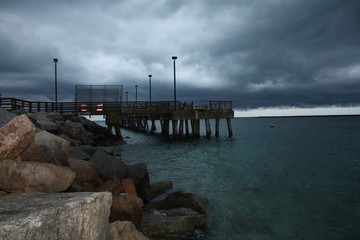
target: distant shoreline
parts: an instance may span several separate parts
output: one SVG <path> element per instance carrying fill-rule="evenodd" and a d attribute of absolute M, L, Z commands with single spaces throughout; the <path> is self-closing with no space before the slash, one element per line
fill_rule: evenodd
<path fill-rule="evenodd" d="M 319 117 L 360 117 L 360 114 L 353 114 L 349 115 L 303 115 L 287 116 L 260 116 L 254 118 L 302 118 Z"/>

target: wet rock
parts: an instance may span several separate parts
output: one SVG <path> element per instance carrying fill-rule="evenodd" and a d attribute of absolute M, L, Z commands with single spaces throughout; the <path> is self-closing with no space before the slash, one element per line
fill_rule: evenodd
<path fill-rule="evenodd" d="M 128 174 L 128 166 L 121 161 L 121 160 L 114 157 L 107 153 L 103 150 L 101 149 L 97 149 L 97 150 L 94 154 L 89 160 L 89 162 L 91 162 L 95 163 L 99 166 L 100 170 L 100 174 L 104 175 L 105 176 L 109 179 L 120 179 L 127 178 Z"/>
<path fill-rule="evenodd" d="M 94 163 L 78 159 L 70 158 L 68 160 L 70 169 L 75 172 L 76 176 L 76 181 L 81 184 L 85 183 L 85 182 L 89 183 L 96 182 L 96 181 L 98 177 L 98 166 Z"/>
<path fill-rule="evenodd" d="M 142 215 L 143 211 L 142 206 L 143 208 L 143 203 L 142 199 L 128 194 L 123 194 L 119 195 L 113 195 L 113 201 L 111 209 L 110 220 L 110 222 L 119 221 L 117 220 L 123 221 L 125 221 L 124 220 L 133 222 L 137 228 L 139 228 L 141 223 Z"/>
<path fill-rule="evenodd" d="M 149 206 L 150 208 L 161 209 L 166 210 L 176 208 L 190 208 L 197 212 L 202 213 L 206 212 L 209 206 L 209 202 L 207 198 L 203 196 L 198 194 L 186 193 L 176 192 L 172 192 L 174 193 L 169 194 L 165 199 L 150 203 L 149 202 Z"/>
<path fill-rule="evenodd" d="M 132 222 L 128 221 L 117 221 L 110 224 L 110 233 L 113 239 L 114 240 L 147 240 L 149 239 L 136 229 L 135 225 Z"/>
<path fill-rule="evenodd" d="M 149 195 L 150 197 L 154 197 L 167 191 L 168 190 L 173 188 L 173 184 L 172 181 L 158 181 L 160 182 L 151 183 L 149 187 Z"/>
<path fill-rule="evenodd" d="M 109 231 L 109 224 L 108 219 L 110 211 L 111 201 L 111 193 L 61 193 L 45 194 L 33 193 L 31 194 L 12 194 L 11 196 L 0 198 L 0 239 L 5 240 L 31 239 L 42 240 L 54 239 L 61 240 L 77 239 L 82 240 L 88 240 L 93 239 L 99 240 L 108 239 Z"/>
<path fill-rule="evenodd" d="M 27 149 L 29 145 L 33 142 L 35 134 L 35 127 L 34 125 L 25 114 L 23 114 L 12 119 L 0 129 L 0 159 L 15 159 Z"/>
<path fill-rule="evenodd" d="M 158 210 L 150 209 L 144 212 L 141 226 L 140 230 L 148 237 L 169 237 L 181 235 L 185 235 L 189 234 L 193 232 L 195 228 L 202 228 L 206 226 L 207 220 L 206 216 L 198 213 L 188 208 L 177 208 L 179 209 L 165 210 Z"/>
<path fill-rule="evenodd" d="M 69 155 L 69 157 L 83 160 L 89 160 L 91 157 L 91 155 L 86 152 L 83 148 L 79 147 L 71 147 Z"/>
<path fill-rule="evenodd" d="M 32 162 L 19 162 L 12 160 L 6 160 L 8 159 L 0 161 L 0 190 L 3 190 L 7 192 L 62 192 L 69 188 L 75 178 L 75 173 L 67 167 L 44 163 Z"/>
<path fill-rule="evenodd" d="M 106 191 L 110 192 L 114 195 L 119 195 L 124 192 L 123 191 L 124 189 L 121 180 L 116 179 L 110 180 L 109 180 L 102 184 L 100 186 L 96 188 L 96 191 L 100 192 L 102 191 Z"/>
<path fill-rule="evenodd" d="M 21 156 L 21 161 L 32 161 L 50 163 L 67 166 L 68 164 L 68 160 L 70 148 L 70 143 L 62 138 L 59 137 L 46 131 L 40 131 L 35 134 L 35 137 L 33 142 Z"/>
<path fill-rule="evenodd" d="M 83 144 L 92 144 L 94 143 L 93 139 L 94 135 L 91 133 L 85 130 L 82 124 L 77 122 L 69 121 L 71 120 L 66 120 L 64 124 L 64 126 L 62 126 L 59 128 L 59 132 L 67 135 L 74 139 L 78 140 Z"/>

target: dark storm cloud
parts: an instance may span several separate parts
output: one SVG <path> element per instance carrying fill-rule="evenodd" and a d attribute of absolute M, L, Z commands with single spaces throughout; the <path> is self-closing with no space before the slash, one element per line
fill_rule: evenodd
<path fill-rule="evenodd" d="M 63 100 L 73 101 L 75 84 L 123 84 L 125 91 L 129 91 L 129 100 L 134 97 L 134 85 L 139 84 L 139 99 L 148 99 L 148 73 L 153 75 L 153 100 L 172 100 L 173 86 L 172 55 L 176 55 L 178 99 L 182 101 L 223 100 L 234 100 L 234 106 L 241 108 L 250 108 L 264 106 L 293 106 L 308 107 L 332 105 L 358 105 L 360 101 L 360 35 L 358 28 L 360 21 L 360 2 L 356 0 L 296 0 L 282 1 L 278 0 L 234 1 L 109 1 L 0 1 L 0 91 L 3 96 L 39 100 L 54 100 L 54 70 L 53 57 L 59 58 L 59 97 Z"/>

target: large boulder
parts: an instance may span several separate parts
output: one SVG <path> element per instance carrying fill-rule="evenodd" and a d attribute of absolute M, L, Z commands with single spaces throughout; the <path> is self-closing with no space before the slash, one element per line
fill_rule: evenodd
<path fill-rule="evenodd" d="M 209 206 L 209 202 L 207 198 L 204 196 L 198 194 L 186 193 L 178 192 L 174 192 L 170 194 L 166 197 L 167 198 L 154 202 L 150 203 L 149 206 L 150 208 L 161 209 L 165 210 L 177 208 L 190 208 L 197 212 L 202 213 L 206 212 Z"/>
<path fill-rule="evenodd" d="M 110 233 L 113 239 L 114 240 L 147 240 L 149 239 L 136 229 L 135 225 L 132 222 L 128 221 L 117 221 L 110 224 Z"/>
<path fill-rule="evenodd" d="M 173 182 L 171 181 L 158 181 L 160 182 L 155 182 L 150 184 L 148 191 L 148 194 L 149 198 L 152 198 L 156 196 L 166 192 L 168 190 L 173 188 Z"/>
<path fill-rule="evenodd" d="M 34 125 L 25 114 L 23 114 L 14 118 L 1 128 L 0 129 L 0 160 L 5 159 L 14 159 L 16 158 L 27 149 L 29 145 L 33 142 L 35 134 L 35 127 Z"/>
<path fill-rule="evenodd" d="M 18 116 L 17 114 L 13 113 L 10 112 L 0 107 L 0 128 L 7 124 L 10 121 L 14 118 Z"/>
<path fill-rule="evenodd" d="M 68 160 L 70 169 L 75 172 L 76 176 L 76 180 L 79 184 L 96 182 L 96 181 L 98 177 L 98 166 L 94 163 L 78 159 L 70 158 Z"/>
<path fill-rule="evenodd" d="M 134 223 L 136 227 L 140 227 L 142 217 L 143 209 L 143 203 L 142 199 L 128 194 L 122 194 L 120 195 L 113 195 L 113 202 L 112 204 L 110 218 L 109 217 L 110 222 L 119 221 L 117 220 L 124 221 L 130 221 Z"/>
<path fill-rule="evenodd" d="M 144 212 L 143 215 L 140 231 L 149 237 L 169 237 L 181 235 L 186 235 L 191 233 L 197 228 L 202 228 L 206 226 L 207 220 L 206 216 L 198 213 L 188 208 L 177 208 L 179 209 L 166 210 L 162 210 L 158 211 L 153 209 L 150 209 Z"/>
<path fill-rule="evenodd" d="M 36 133 L 33 143 L 29 147 L 21 156 L 21 161 L 31 161 L 53 163 L 59 165 L 68 165 L 68 160 L 70 149 L 70 143 L 62 138 L 59 137 L 46 131 L 41 131 Z"/>
<path fill-rule="evenodd" d="M 89 162 L 91 162 L 95 163 L 99 166 L 100 170 L 100 173 L 110 179 L 120 179 L 127 178 L 128 174 L 128 166 L 119 159 L 109 154 L 105 151 L 102 149 L 97 149 L 97 150 L 92 156 L 89 160 Z"/>
<path fill-rule="evenodd" d="M 43 194 L 39 193 L 25 194 L 18 194 L 0 198 L 0 239 L 5 240 L 33 239 L 40 240 L 46 240 L 50 239 L 65 240 L 73 239 L 82 240 L 101 240 L 108 239 L 109 231 L 109 223 L 108 219 L 110 211 L 111 201 L 111 193 L 63 193 Z"/>
<path fill-rule="evenodd" d="M 75 178 L 75 173 L 67 167 L 44 163 L 32 162 L 19 162 L 7 159 L 0 161 L 0 190 L 3 190 L 7 192 L 61 192 L 70 187 Z"/>
<path fill-rule="evenodd" d="M 94 143 L 93 139 L 94 135 L 91 133 L 85 130 L 82 124 L 78 122 L 74 122 L 69 120 L 66 120 L 63 127 L 62 125 L 59 129 L 60 134 L 61 133 L 63 133 L 71 137 L 71 138 L 79 140 L 82 144 L 92 144 Z"/>

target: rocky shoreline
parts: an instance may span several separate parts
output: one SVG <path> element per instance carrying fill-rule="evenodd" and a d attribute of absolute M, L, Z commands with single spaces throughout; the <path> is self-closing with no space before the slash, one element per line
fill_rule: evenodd
<path fill-rule="evenodd" d="M 9 213 L 10 209 L 6 209 L 15 201 L 19 201 L 19 205 L 24 203 L 24 198 L 45 199 L 44 195 L 52 199 L 54 194 L 60 199 L 67 196 L 82 199 L 87 198 L 91 199 L 110 198 L 109 206 L 105 205 L 98 209 L 106 209 L 107 214 L 102 210 L 101 217 L 107 219 L 99 229 L 102 233 L 80 236 L 80 239 L 138 239 L 184 239 L 197 228 L 205 228 L 207 220 L 206 214 L 209 204 L 208 198 L 197 194 L 176 192 L 171 181 L 166 181 L 151 183 L 148 172 L 146 163 L 140 163 L 132 165 L 125 164 L 121 159 L 121 154 L 117 151 L 116 146 L 124 144 L 123 140 L 107 134 L 106 128 L 100 126 L 84 117 L 67 114 L 53 113 L 39 113 L 9 112 L 0 108 L 0 215 Z M 33 226 L 29 227 L 28 236 L 18 233 L 24 238 L 13 238 L 15 229 L 7 220 L 0 217 L 0 239 L 29 239 L 33 232 L 43 230 Z M 56 229 L 59 233 L 56 239 L 71 239 L 65 234 L 59 234 L 65 229 Z M 45 232 L 41 239 L 48 239 L 50 233 Z M 165 197 L 159 201 L 153 199 L 161 194 Z M 64 211 L 70 211 L 65 203 Z M 95 218 L 88 221 L 101 222 Z M 107 196 L 104 192 L 110 192 L 111 196 Z M 104 196 L 94 194 L 103 192 Z M 63 224 L 62 228 L 71 227 Z M 17 213 L 22 210 L 13 210 Z M 80 216 L 77 221 L 82 221 Z"/>

